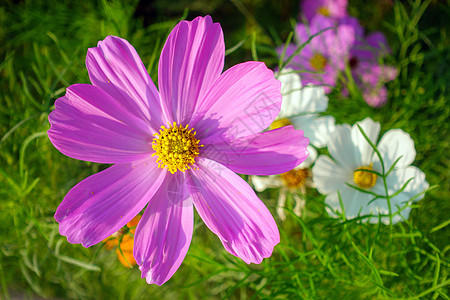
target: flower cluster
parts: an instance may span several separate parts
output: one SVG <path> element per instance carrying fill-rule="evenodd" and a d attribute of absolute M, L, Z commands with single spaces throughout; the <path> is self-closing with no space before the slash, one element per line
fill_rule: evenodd
<path fill-rule="evenodd" d="M 281 57 L 290 58 L 288 66 L 304 73 L 302 77 L 305 84 L 323 85 L 327 93 L 336 86 L 339 74 L 346 74 L 345 70 L 349 69 L 352 78 L 347 78 L 347 82 L 354 81 L 362 93 L 363 98 L 370 106 L 377 107 L 382 106 L 387 101 L 387 91 L 384 84 L 396 78 L 397 72 L 396 68 L 384 64 L 382 60 L 389 54 L 390 50 L 383 34 L 379 32 L 375 32 L 366 36 L 358 20 L 347 15 L 347 0 L 303 0 L 301 4 L 301 18 L 308 22 L 297 24 L 295 30 L 296 45 L 292 44 L 280 47 L 276 50 Z M 298 45 L 305 45 L 298 54 Z M 343 94 L 348 96 L 348 90 L 344 87 Z"/>
<path fill-rule="evenodd" d="M 375 33 L 365 37 L 356 19 L 346 16 L 347 1 L 321 1 L 304 1 L 304 14 L 310 23 L 308 27 L 299 23 L 296 29 L 297 41 L 304 44 L 312 34 L 319 33 L 288 66 L 275 73 L 260 62 L 247 62 L 236 65 L 223 72 L 225 52 L 222 28 L 208 16 L 180 22 L 169 35 L 160 56 L 157 89 L 133 46 L 126 40 L 110 35 L 88 50 L 86 64 L 91 84 L 76 84 L 68 87 L 64 96 L 56 100 L 55 109 L 49 116 L 51 127 L 47 133 L 54 146 L 65 155 L 76 159 L 113 165 L 108 168 L 81 181 L 68 192 L 55 213 L 60 232 L 71 243 L 80 243 L 86 247 L 102 242 L 107 249 L 115 249 L 119 260 L 126 268 L 137 264 L 147 282 L 160 285 L 169 280 L 180 266 L 188 251 L 194 230 L 194 207 L 208 228 L 217 235 L 226 250 L 247 263 L 260 263 L 271 254 L 281 239 L 274 218 L 247 182 L 236 173 L 248 175 L 255 189 L 260 192 L 268 188 L 280 188 L 277 212 L 282 221 L 286 219 L 285 204 L 288 194 L 295 199 L 294 213 L 300 217 L 304 206 L 306 189 L 313 187 L 326 196 L 325 201 L 330 216 L 371 222 L 396 223 L 408 217 L 412 202 L 421 199 L 428 186 L 423 172 L 412 166 L 415 156 L 414 142 L 408 134 L 398 129 L 388 130 L 377 144 L 380 125 L 368 118 L 354 125 L 335 125 L 334 117 L 325 115 L 328 105 L 328 93 L 335 84 L 338 74 L 348 67 L 370 105 L 377 106 L 386 101 L 384 83 L 396 77 L 397 70 L 377 63 L 389 50 L 383 35 Z M 328 148 L 331 157 L 324 155 L 318 156 L 317 148 Z M 288 55 L 295 53 L 297 48 L 289 44 L 286 49 Z M 311 71 L 300 78 L 298 69 Z"/>

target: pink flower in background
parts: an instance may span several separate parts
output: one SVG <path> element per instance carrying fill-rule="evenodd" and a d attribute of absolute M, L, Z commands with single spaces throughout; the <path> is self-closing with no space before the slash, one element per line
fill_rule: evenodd
<path fill-rule="evenodd" d="M 134 257 L 148 283 L 163 284 L 175 273 L 186 255 L 193 234 L 194 206 L 206 225 L 219 237 L 227 251 L 249 263 L 259 263 L 271 254 L 275 245 L 280 242 L 279 233 L 273 217 L 248 184 L 234 172 L 253 175 L 267 175 L 288 172 L 306 159 L 308 139 L 303 137 L 303 133 L 290 126 L 260 133 L 270 125 L 279 112 L 281 104 L 280 82 L 275 79 L 272 72 L 262 62 L 248 62 L 236 65 L 223 73 L 225 47 L 221 27 L 208 16 L 180 22 L 169 35 L 160 57 L 157 90 L 136 51 L 126 40 L 110 36 L 88 51 L 86 62 L 91 84 L 76 84 L 67 88 L 66 95 L 56 100 L 55 109 L 49 116 L 51 127 L 48 134 L 53 145 L 64 154 L 76 159 L 114 165 L 82 181 L 70 190 L 56 211 L 55 218 L 60 224 L 59 231 L 72 243 L 80 243 L 86 247 L 99 243 L 121 228 L 147 206 L 134 234 Z"/>
<path fill-rule="evenodd" d="M 319 15 L 334 19 L 341 18 L 347 16 L 347 0 L 303 0 L 300 5 L 301 9 L 301 14 L 305 16 L 308 22 L 311 22 L 316 15 Z"/>
<path fill-rule="evenodd" d="M 301 73 L 303 84 L 324 85 L 325 92 L 330 93 L 331 87 L 335 86 L 338 74 L 345 68 L 345 63 L 349 58 L 349 52 L 355 40 L 355 34 L 353 26 L 345 24 L 336 26 L 334 21 L 319 15 L 313 18 L 309 25 L 299 24 L 296 27 L 296 39 L 297 45 L 303 44 L 313 35 L 327 28 L 332 28 L 323 32 L 316 36 L 303 48 L 299 54 L 294 57 L 288 66 L 295 70 L 301 70 L 306 72 Z M 289 45 L 286 50 L 285 59 L 295 53 L 298 46 L 294 45 Z M 281 55 L 284 47 L 280 47 L 276 51 Z"/>
<path fill-rule="evenodd" d="M 352 26 L 357 34 L 355 43 L 350 52 L 349 64 L 351 69 L 353 78 L 362 91 L 364 100 L 371 106 L 375 107 L 379 107 L 385 104 L 387 100 L 387 90 L 384 84 L 393 80 L 398 76 L 398 71 L 395 67 L 384 65 L 380 60 L 389 54 L 390 50 L 385 37 L 381 32 L 374 32 L 365 37 L 363 29 L 355 18 L 348 17 L 341 20 L 341 22 Z"/>

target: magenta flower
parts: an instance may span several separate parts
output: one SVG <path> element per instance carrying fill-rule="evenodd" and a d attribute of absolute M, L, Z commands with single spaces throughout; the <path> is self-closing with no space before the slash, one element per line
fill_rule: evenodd
<path fill-rule="evenodd" d="M 335 86 L 338 75 L 340 71 L 344 70 L 346 61 L 348 61 L 349 53 L 355 39 L 354 27 L 346 24 L 338 25 L 332 20 L 318 15 L 311 20 L 310 26 L 300 23 L 296 25 L 296 40 L 298 45 L 305 43 L 311 36 L 327 28 L 333 28 L 323 32 L 316 36 L 303 48 L 299 54 L 294 57 L 288 66 L 293 69 L 306 72 L 301 74 L 302 80 L 305 84 L 323 85 L 327 94 L 331 91 L 331 87 Z M 286 49 L 285 58 L 291 56 L 296 50 L 298 46 L 294 45 L 289 45 Z M 277 49 L 279 55 L 283 50 L 283 46 Z"/>
<path fill-rule="evenodd" d="M 82 181 L 70 190 L 56 211 L 55 218 L 60 224 L 60 234 L 67 236 L 69 243 L 81 243 L 85 248 L 100 242 L 121 228 L 147 206 L 135 232 L 134 257 L 148 283 L 163 284 L 173 275 L 183 260 L 189 247 L 193 231 L 193 205 L 208 227 L 219 237 L 227 251 L 248 263 L 259 263 L 270 255 L 280 239 L 276 224 L 271 214 L 247 183 L 235 173 L 265 175 L 287 172 L 306 159 L 308 139 L 291 126 L 260 133 L 270 125 L 279 112 L 281 104 L 280 82 L 275 79 L 272 72 L 262 62 L 248 62 L 236 65 L 223 73 L 225 47 L 221 27 L 208 16 L 180 22 L 169 35 L 160 57 L 158 79 L 159 93 L 135 50 L 125 39 L 109 36 L 96 47 L 88 50 L 86 64 L 92 84 L 76 84 L 68 87 L 65 96 L 56 100 L 55 109 L 49 116 L 51 127 L 48 133 L 50 140 L 59 151 L 71 158 L 114 165 Z"/>
<path fill-rule="evenodd" d="M 351 69 L 353 78 L 362 91 L 364 100 L 372 107 L 379 107 L 385 104 L 387 100 L 387 90 L 384 84 L 393 80 L 398 76 L 398 70 L 394 67 L 385 65 L 381 63 L 381 59 L 389 54 L 391 50 L 388 45 L 385 36 L 380 32 L 374 32 L 365 37 L 363 28 L 355 18 L 347 17 L 340 21 L 353 27 L 357 35 L 356 40 L 350 52 L 349 64 Z"/>
<path fill-rule="evenodd" d="M 341 18 L 347 16 L 347 0 L 303 0 L 300 5 L 301 9 L 301 13 L 305 16 L 308 22 L 311 22 L 313 18 L 317 15 L 319 15 L 334 19 Z"/>

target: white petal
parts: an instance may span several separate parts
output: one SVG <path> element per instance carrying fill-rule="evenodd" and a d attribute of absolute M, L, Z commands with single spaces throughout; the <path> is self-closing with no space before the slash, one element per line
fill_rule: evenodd
<path fill-rule="evenodd" d="M 396 168 L 405 168 L 411 164 L 414 160 L 416 153 L 414 146 L 414 142 L 409 134 L 399 129 L 392 129 L 385 133 L 381 139 L 377 147 L 381 154 L 385 165 L 386 173 L 395 161 L 401 156 L 402 156 L 396 165 Z"/>
<path fill-rule="evenodd" d="M 303 211 L 306 203 L 307 202 L 298 195 L 294 193 L 293 196 L 293 197 L 295 201 L 295 205 L 293 209 L 294 214 L 298 216 L 299 217 L 301 217 Z"/>
<path fill-rule="evenodd" d="M 309 145 L 307 147 L 307 152 L 308 150 L 309 154 L 305 161 L 295 168 L 296 169 L 303 169 L 308 168 L 314 163 L 317 158 L 318 154 L 317 150 L 313 147 Z"/>
<path fill-rule="evenodd" d="M 304 131 L 304 135 L 310 139 L 310 144 L 311 144 L 319 148 L 325 147 L 329 140 L 335 129 L 335 122 L 334 117 L 330 116 L 319 116 L 311 114 L 307 115 L 290 118 L 291 122 L 295 128 Z"/>
<path fill-rule="evenodd" d="M 345 215 L 347 219 L 351 219 L 359 216 L 366 215 L 363 211 L 373 197 L 369 194 L 363 193 L 350 187 L 346 186 L 340 192 L 345 211 Z"/>
<path fill-rule="evenodd" d="M 277 188 L 282 186 L 281 179 L 280 181 L 279 175 L 259 176 L 254 175 L 250 176 L 250 179 L 253 184 L 255 190 L 259 192 L 263 191 L 267 188 Z"/>
<path fill-rule="evenodd" d="M 429 185 L 425 178 L 425 174 L 421 170 L 414 166 L 409 166 L 408 168 L 399 170 L 394 170 L 393 175 L 388 177 L 388 179 L 394 182 L 395 191 L 399 190 L 408 180 L 412 179 L 407 185 L 401 194 L 406 194 L 409 200 L 413 198 L 428 189 Z M 420 201 L 424 196 L 423 194 L 414 199 L 414 201 Z"/>
<path fill-rule="evenodd" d="M 357 122 L 352 128 L 351 132 L 353 142 L 356 147 L 356 154 L 355 158 L 357 159 L 358 167 L 367 166 L 372 162 L 373 149 L 362 134 L 357 125 L 358 123 L 371 142 L 376 145 L 380 129 L 380 123 L 376 122 L 369 118 L 367 118 L 360 122 Z"/>
<path fill-rule="evenodd" d="M 278 201 L 276 211 L 281 220 L 284 221 L 286 220 L 285 210 L 286 194 L 286 190 L 287 189 L 283 188 L 281 189 L 280 189 Z"/>
<path fill-rule="evenodd" d="M 277 78 L 281 83 L 282 103 L 280 112 L 276 119 L 288 118 L 288 117 L 302 112 L 301 107 L 302 107 L 301 98 L 301 90 L 302 86 L 299 74 L 294 73 L 292 69 L 285 69 L 282 74 L 278 74 Z"/>
<path fill-rule="evenodd" d="M 330 159 L 329 156 L 321 155 L 317 160 L 312 170 L 313 174 L 313 180 L 316 185 L 319 192 L 323 194 L 331 193 L 346 187 L 345 182 L 350 182 L 353 178 L 353 173 L 343 168 Z"/>
<path fill-rule="evenodd" d="M 319 86 L 307 85 L 302 90 L 302 95 L 301 95 L 303 107 L 305 112 L 323 112 L 327 110 L 328 104 L 328 97 L 326 96 L 324 88 Z"/>
<path fill-rule="evenodd" d="M 300 76 L 291 69 L 285 69 L 277 78 L 281 83 L 281 91 L 283 98 L 281 109 L 277 119 L 287 118 L 304 113 L 311 113 L 322 112 L 326 110 L 328 106 L 328 99 L 323 88 L 310 85 L 302 87 Z"/>
<path fill-rule="evenodd" d="M 344 168 L 353 174 L 353 172 L 356 168 L 361 167 L 361 163 L 360 151 L 354 143 L 352 139 L 352 130 L 349 125 L 345 124 L 343 125 L 338 125 L 335 130 L 328 142 L 327 145 L 330 155 Z"/>

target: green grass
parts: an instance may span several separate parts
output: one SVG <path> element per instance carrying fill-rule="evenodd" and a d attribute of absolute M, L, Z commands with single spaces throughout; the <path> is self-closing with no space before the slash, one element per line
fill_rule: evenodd
<path fill-rule="evenodd" d="M 272 67 L 279 65 L 273 49 L 287 39 L 298 10 L 297 1 L 197 1 L 186 11 L 189 1 L 180 1 L 169 10 L 164 1 L 155 1 L 154 6 L 144 7 L 136 1 L 105 1 L 76 4 L 68 1 L 23 1 L 18 4 L 7 2 L 0 6 L 0 189 L 0 299 L 8 299 L 20 294 L 26 298 L 115 299 L 192 299 L 231 298 L 254 299 L 377 299 L 390 298 L 413 299 L 449 299 L 450 202 L 449 145 L 450 108 L 448 91 L 450 51 L 449 28 L 449 3 L 444 1 L 413 1 L 395 2 L 392 7 L 385 6 L 383 1 L 350 1 L 349 12 L 361 19 L 368 29 L 385 31 L 393 51 L 388 61 L 400 68 L 400 77 L 388 84 L 389 98 L 387 105 L 379 109 L 371 108 L 358 97 L 343 99 L 338 92 L 331 93 L 329 113 L 335 116 L 338 123 L 352 123 L 370 117 L 381 123 L 382 133 L 392 128 L 401 128 L 413 137 L 417 153 L 414 164 L 426 173 L 427 180 L 432 187 L 423 200 L 415 204 L 409 219 L 394 226 L 364 224 L 355 220 L 343 221 L 329 218 L 324 210 L 324 197 L 313 190 L 308 191 L 306 210 L 301 219 L 289 212 L 285 223 L 276 218 L 281 234 L 281 243 L 276 247 L 272 256 L 259 265 L 248 265 L 226 252 L 217 237 L 211 233 L 196 214 L 194 236 L 187 257 L 174 277 L 161 287 L 146 284 L 137 268 L 128 271 L 119 263 L 113 251 L 106 251 L 100 244 L 90 248 L 69 244 L 65 237 L 60 236 L 53 215 L 64 195 L 78 182 L 107 166 L 74 160 L 64 156 L 53 147 L 45 133 L 49 129 L 48 114 L 53 108 L 54 100 L 65 93 L 65 88 L 74 83 L 89 83 L 84 61 L 87 49 L 109 34 L 118 35 L 129 40 L 136 48 L 153 79 L 157 80 L 157 65 L 160 51 L 169 32 L 180 19 L 207 13 L 222 24 L 228 53 L 225 67 L 257 57 Z M 269 190 L 260 195 L 274 215 L 278 190 Z"/>

